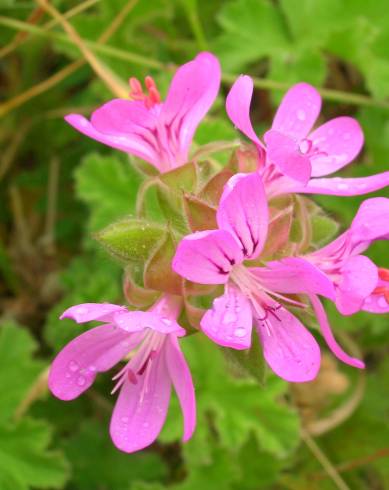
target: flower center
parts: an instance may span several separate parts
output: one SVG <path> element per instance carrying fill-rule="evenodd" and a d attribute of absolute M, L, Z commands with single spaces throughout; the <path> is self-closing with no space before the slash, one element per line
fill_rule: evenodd
<path fill-rule="evenodd" d="M 143 101 L 147 109 L 149 109 L 155 105 L 161 103 L 161 98 L 155 82 L 151 76 L 147 76 L 145 79 L 145 86 L 148 93 L 144 93 L 143 88 L 141 82 L 136 78 L 132 76 L 129 80 L 130 90 L 129 95 L 132 100 Z"/>
<path fill-rule="evenodd" d="M 111 392 L 113 394 L 122 386 L 127 379 L 131 384 L 136 385 L 142 376 L 146 377 L 144 384 L 144 389 L 147 393 L 147 382 L 152 362 L 157 356 L 162 346 L 165 336 L 165 335 L 155 331 L 151 331 L 146 334 L 141 345 L 130 360 L 112 379 L 117 380 L 116 384 Z"/>
<path fill-rule="evenodd" d="M 387 285 L 383 285 L 376 287 L 372 294 L 379 295 L 383 295 L 383 296 L 388 304 L 389 304 L 389 284 Z M 378 275 L 381 280 L 387 282 L 389 282 L 389 269 L 379 268 L 378 271 Z"/>
<path fill-rule="evenodd" d="M 328 153 L 321 151 L 316 147 L 313 146 L 313 141 L 306 138 L 303 138 L 298 144 L 298 148 L 301 155 L 307 156 L 310 158 L 320 156 L 328 156 Z"/>

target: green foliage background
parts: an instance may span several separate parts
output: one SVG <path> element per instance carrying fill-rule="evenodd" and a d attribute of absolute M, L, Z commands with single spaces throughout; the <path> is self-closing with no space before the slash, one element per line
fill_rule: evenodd
<path fill-rule="evenodd" d="M 280 380 L 270 376 L 265 387 L 259 387 L 255 380 L 236 374 L 220 351 L 199 335 L 182 341 L 196 383 L 199 419 L 196 435 L 185 447 L 180 444 L 181 424 L 177 402 L 173 400 L 166 426 L 158 442 L 146 452 L 130 455 L 119 453 L 111 444 L 106 430 L 113 401 L 108 376 L 101 376 L 91 391 L 72 403 L 57 402 L 46 391 L 45 376 L 51 359 L 60 348 L 83 329 L 68 321 L 58 321 L 59 313 L 72 304 L 89 301 L 121 301 L 121 270 L 90 238 L 92 232 L 134 212 L 136 194 L 141 175 L 122 154 L 81 136 L 63 122 L 63 115 L 72 111 L 87 114 L 113 95 L 86 62 L 66 73 L 68 65 L 83 58 L 61 26 L 45 26 L 51 19 L 32 1 L 0 0 L 0 84 L 1 88 L 0 229 L 0 490 L 55 489 L 78 490 L 160 490 L 167 487 L 182 490 L 330 489 L 341 488 L 384 490 L 389 487 L 389 408 L 388 317 L 359 314 L 346 319 L 331 311 L 333 327 L 353 338 L 361 348 L 368 367 L 364 380 L 350 369 L 335 365 L 332 382 L 338 375 L 349 387 L 331 395 L 331 381 L 315 387 L 307 386 L 302 411 L 301 396 Z M 196 135 L 196 144 L 237 137 L 224 112 L 224 98 L 235 75 L 244 72 L 257 78 L 253 117 L 259 130 L 265 129 L 285 88 L 301 79 L 324 89 L 323 120 L 342 114 L 354 115 L 363 126 L 367 143 L 359 161 L 342 172 L 356 177 L 389 169 L 389 11 L 386 0 L 137 0 L 89 0 L 85 2 L 58 0 L 51 2 L 63 13 L 86 6 L 68 20 L 104 65 L 120 78 L 154 76 L 163 94 L 175 67 L 207 48 L 220 57 L 224 75 L 221 95 Z M 328 417 L 359 390 L 362 399 L 348 419 L 314 441 L 299 429 L 308 409 L 318 417 Z M 346 228 L 362 198 L 318 198 L 332 217 Z M 96 40 L 129 4 L 133 5 L 117 30 L 102 48 Z M 379 265 L 389 267 L 388 247 L 381 243 L 371 253 Z"/>

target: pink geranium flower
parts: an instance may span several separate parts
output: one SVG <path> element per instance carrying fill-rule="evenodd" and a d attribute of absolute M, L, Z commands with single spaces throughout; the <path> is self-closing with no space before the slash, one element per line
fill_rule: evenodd
<path fill-rule="evenodd" d="M 180 300 L 165 295 L 148 311 L 128 311 L 125 307 L 112 304 L 100 304 L 90 303 L 74 306 L 65 311 L 60 318 L 71 318 L 78 323 L 97 321 L 104 322 L 99 326 L 91 329 L 71 341 L 57 356 L 53 362 L 49 376 L 49 387 L 53 394 L 62 400 L 71 400 L 76 398 L 93 384 L 97 373 L 107 371 L 124 359 L 127 364 L 112 378 L 117 381 L 113 391 L 121 390 L 111 418 L 110 433 L 114 444 L 123 451 L 130 453 L 144 448 L 154 442 L 162 427 L 166 417 L 171 391 L 172 383 L 179 398 L 184 418 L 184 442 L 192 436 L 196 421 L 196 412 L 194 390 L 191 375 L 178 343 L 178 337 L 185 335 L 185 331 L 175 322 L 181 306 Z"/>
<path fill-rule="evenodd" d="M 336 304 L 339 311 L 345 315 L 350 315 L 362 309 L 368 311 L 376 313 L 389 313 L 389 272 L 385 269 L 380 269 L 367 257 L 361 254 L 376 240 L 389 239 L 389 198 L 371 198 L 362 203 L 349 229 L 338 238 L 321 249 L 304 257 L 321 270 L 333 281 L 336 291 Z"/>
<path fill-rule="evenodd" d="M 66 121 L 82 133 L 102 143 L 138 157 L 152 164 L 160 171 L 166 171 L 188 162 L 189 149 L 196 128 L 216 98 L 220 83 L 220 66 L 217 58 L 210 53 L 202 52 L 195 59 L 180 67 L 173 78 L 165 101 L 161 102 L 157 88 L 151 77 L 146 77 L 145 83 L 149 95 L 144 94 L 140 82 L 134 78 L 130 79 L 130 97 L 134 100 L 115 99 L 105 104 L 93 113 L 90 121 L 80 114 L 71 114 L 65 117 Z"/>
<path fill-rule="evenodd" d="M 305 83 L 296 84 L 286 93 L 275 115 L 271 130 L 264 134 L 265 146 L 255 133 L 250 120 L 250 107 L 253 90 L 253 80 L 248 76 L 242 75 L 236 80 L 227 97 L 226 108 L 228 115 L 237 128 L 247 136 L 256 146 L 259 153 L 260 170 L 268 195 L 290 193 L 327 194 L 349 196 L 369 193 L 389 185 L 389 171 L 363 178 L 320 178 L 335 172 L 350 163 L 360 152 L 364 140 L 362 131 L 357 121 L 349 117 L 340 117 L 330 120 L 313 131 L 312 128 L 320 112 L 322 98 L 315 88 Z"/>
<path fill-rule="evenodd" d="M 207 311 L 200 322 L 203 332 L 218 344 L 237 349 L 246 349 L 250 347 L 253 321 L 262 344 L 265 359 L 274 372 L 287 381 L 302 382 L 314 379 L 320 366 L 320 349 L 315 339 L 299 320 L 284 305 L 306 306 L 287 297 L 282 294 L 308 294 L 317 305 L 322 305 L 315 295 L 319 294 L 334 299 L 335 293 L 331 281 L 318 269 L 302 258 L 290 258 L 269 263 L 264 267 L 245 266 L 245 261 L 258 259 L 266 241 L 268 228 L 268 209 L 266 195 L 260 176 L 257 172 L 250 174 L 238 174 L 230 179 L 224 190 L 217 213 L 218 229 L 194 233 L 187 236 L 179 243 L 172 267 L 178 273 L 190 281 L 205 284 L 225 284 L 224 294 L 214 300 L 212 309 Z M 363 368 L 363 363 L 346 355 L 336 343 L 328 326 L 322 322 L 323 333 L 331 349 L 347 363 Z"/>

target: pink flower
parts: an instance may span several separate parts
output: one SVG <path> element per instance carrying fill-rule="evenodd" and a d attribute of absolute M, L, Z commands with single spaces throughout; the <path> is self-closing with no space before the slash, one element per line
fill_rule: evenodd
<path fill-rule="evenodd" d="M 173 384 L 181 405 L 184 418 L 184 442 L 192 436 L 196 421 L 196 412 L 194 390 L 191 375 L 178 343 L 178 337 L 185 335 L 185 331 L 177 324 L 176 319 L 180 309 L 180 300 L 164 295 L 148 312 L 136 311 L 128 311 L 125 307 L 112 304 L 100 304 L 90 303 L 74 306 L 65 311 L 60 318 L 72 318 L 78 323 L 97 321 L 104 322 L 100 326 L 93 328 L 74 339 L 59 353 L 53 362 L 49 376 L 49 387 L 53 394 L 62 400 L 71 400 L 76 398 L 93 384 L 97 373 L 107 371 L 122 360 L 126 360 L 126 365 L 112 378 L 117 381 L 113 391 L 121 390 L 111 418 L 110 433 L 114 444 L 121 450 L 128 453 L 141 450 L 155 441 L 165 420 Z"/>
<path fill-rule="evenodd" d="M 333 281 L 336 291 L 336 306 L 343 315 L 350 315 L 362 309 L 368 311 L 376 313 L 389 313 L 389 271 L 379 268 L 367 257 L 362 254 L 375 240 L 389 239 L 389 198 L 373 198 L 363 201 L 349 229 L 338 238 L 321 249 L 304 257 L 321 270 Z"/>
<path fill-rule="evenodd" d="M 318 269 L 302 258 L 290 258 L 270 263 L 265 267 L 247 267 L 243 261 L 258 259 L 266 241 L 268 228 L 268 208 L 264 187 L 258 172 L 250 174 L 237 174 L 228 182 L 222 195 L 217 213 L 218 229 L 194 233 L 187 236 L 179 243 L 172 267 L 178 273 L 190 281 L 205 284 L 225 284 L 224 294 L 214 300 L 212 309 L 208 310 L 202 318 L 201 327 L 204 333 L 218 344 L 237 349 L 250 348 L 253 320 L 262 345 L 265 359 L 276 374 L 288 381 L 302 382 L 314 379 L 320 366 L 320 349 L 315 339 L 296 317 L 286 309 L 283 303 L 304 307 L 305 305 L 282 295 L 285 294 L 307 294 L 320 304 L 316 296 L 318 294 L 334 299 L 334 289 L 330 280 Z M 330 346 L 336 353 L 342 352 L 349 363 L 362 368 L 362 363 L 345 355 L 326 328 L 324 335 Z"/>
<path fill-rule="evenodd" d="M 161 103 L 158 91 L 151 77 L 146 77 L 145 83 L 149 94 L 145 95 L 139 82 L 135 78 L 130 79 L 130 95 L 133 100 L 115 99 L 105 104 L 93 113 L 90 121 L 80 114 L 71 114 L 65 117 L 66 121 L 82 133 L 102 143 L 138 157 L 152 164 L 160 171 L 166 171 L 186 163 L 188 159 L 188 153 L 195 130 L 216 98 L 220 83 L 220 66 L 218 60 L 210 53 L 205 52 L 199 54 L 196 58 L 180 67 L 173 78 L 165 101 Z"/>
<path fill-rule="evenodd" d="M 240 76 L 233 85 L 227 97 L 226 107 L 228 115 L 237 128 L 247 136 L 257 147 L 259 154 L 260 170 L 268 195 L 276 195 L 286 193 L 328 194 L 349 196 L 364 194 L 374 191 L 389 185 L 389 171 L 363 178 L 321 178 L 342 168 L 352 161 L 360 152 L 364 140 L 362 131 L 357 121 L 349 117 L 339 117 L 331 120 L 311 132 L 313 126 L 320 112 L 322 98 L 315 88 L 305 83 L 296 84 L 285 95 L 275 115 L 271 130 L 264 134 L 265 147 L 256 134 L 250 120 L 250 106 L 253 90 L 253 80 L 248 76 Z"/>

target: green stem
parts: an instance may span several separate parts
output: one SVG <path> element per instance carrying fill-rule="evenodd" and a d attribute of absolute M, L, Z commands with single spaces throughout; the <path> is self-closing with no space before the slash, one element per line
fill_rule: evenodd
<path fill-rule="evenodd" d="M 165 64 L 157 60 L 107 45 L 101 45 L 92 41 L 84 40 L 86 46 L 96 52 L 113 58 L 120 59 L 131 62 L 144 67 L 171 71 L 177 68 L 174 64 Z M 353 105 L 375 107 L 389 109 L 389 102 L 378 100 L 362 94 L 354 94 L 336 90 L 317 88 L 318 91 L 324 99 L 336 102 L 348 103 Z M 66 35 L 59 33 L 49 32 L 39 27 L 18 20 L 0 16 L 0 24 L 15 30 L 21 30 L 70 44 L 75 44 Z M 285 91 L 291 86 L 287 83 L 252 76 L 255 87 L 267 90 Z M 225 73 L 222 76 L 222 81 L 228 84 L 234 83 L 238 75 Z"/>

